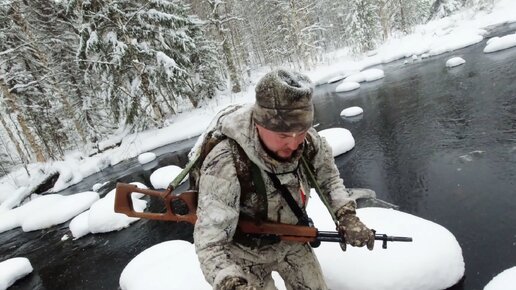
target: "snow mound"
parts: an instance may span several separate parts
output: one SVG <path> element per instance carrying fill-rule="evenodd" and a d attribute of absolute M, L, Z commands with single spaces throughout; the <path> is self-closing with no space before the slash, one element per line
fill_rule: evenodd
<path fill-rule="evenodd" d="M 511 34 L 501 37 L 494 37 L 488 40 L 487 44 L 483 51 L 485 53 L 489 53 L 498 51 L 506 49 L 512 47 L 516 46 L 516 32 L 515 34 Z"/>
<path fill-rule="evenodd" d="M 176 240 L 172 241 L 163 242 L 145 250 L 128 263 L 122 272 L 119 281 L 121 290 L 143 290 L 147 289 L 160 290 L 179 290 L 190 289 L 201 290 L 203 289 L 208 290 L 213 288 L 206 281 L 200 269 L 194 245 L 185 241 Z M 277 287 L 281 290 L 285 289 L 283 281 L 277 273 L 273 272 L 273 277 Z"/>
<path fill-rule="evenodd" d="M 374 69 L 367 69 L 358 73 L 353 74 L 347 77 L 344 81 L 347 82 L 358 82 L 356 83 L 365 82 L 369 82 L 380 79 L 384 77 L 384 71 L 380 69 L 376 69 L 372 68 Z"/>
<path fill-rule="evenodd" d="M 355 106 L 347 108 L 342 111 L 341 110 L 340 116 L 347 117 L 351 117 L 359 115 L 363 113 L 363 109 L 362 108 L 357 106 Z"/>
<path fill-rule="evenodd" d="M 23 231 L 27 232 L 47 228 L 65 222 L 74 217 L 78 214 L 88 209 L 93 203 L 99 199 L 98 193 L 89 191 L 66 196 L 55 194 L 50 194 L 38 197 L 23 205 L 0 215 L 0 233 L 17 227 L 21 226 Z"/>
<path fill-rule="evenodd" d="M 352 149 L 355 145 L 355 141 L 350 131 L 344 128 L 329 128 L 318 132 L 321 137 L 324 137 L 332 149 L 333 153 L 333 157 L 340 155 Z"/>
<path fill-rule="evenodd" d="M 16 257 L 18 258 L 13 258 L 0 262 L 0 290 L 4 290 L 9 287 L 19 279 L 27 275 L 33 271 L 32 265 L 28 259 L 23 257 Z"/>
<path fill-rule="evenodd" d="M 338 243 L 324 243 L 315 251 L 330 289 L 377 290 L 389 290 L 393 289 L 402 290 L 428 290 L 445 289 L 457 283 L 464 274 L 465 267 L 461 249 L 455 237 L 445 228 L 432 222 L 410 214 L 390 209 L 378 208 L 363 208 L 357 210 L 357 214 L 366 225 L 381 234 L 412 237 L 414 242 L 388 242 L 388 249 L 382 249 L 382 241 L 376 241 L 374 250 L 370 251 L 365 248 L 357 248 L 348 246 L 346 252 L 342 252 Z M 335 226 L 328 212 L 314 191 L 312 190 L 310 202 L 307 209 L 309 215 L 313 218 L 315 226 L 320 230 L 334 230 Z"/>
<path fill-rule="evenodd" d="M 166 189 L 173 180 L 180 174 L 183 169 L 180 167 L 173 165 L 168 166 L 162 167 L 153 172 L 150 177 L 151 185 L 152 183 L 153 188 L 158 189 Z M 183 182 L 188 179 L 188 175 L 181 181 Z"/>
<path fill-rule="evenodd" d="M 138 156 L 138 162 L 141 164 L 145 164 L 150 162 L 156 159 L 156 154 L 151 152 L 145 152 L 147 153 L 143 153 Z"/>
<path fill-rule="evenodd" d="M 459 57 L 455 57 L 448 59 L 446 62 L 446 67 L 453 67 L 461 65 L 465 63 L 466 62 L 463 58 Z"/>
<path fill-rule="evenodd" d="M 514 285 L 516 285 L 516 266 L 511 268 L 510 268 L 497 275 L 485 286 L 483 290 L 502 290 L 513 289 Z"/>
<path fill-rule="evenodd" d="M 102 233 L 120 230 L 127 227 L 132 223 L 140 219 L 126 216 L 126 215 L 114 212 L 114 204 L 116 189 L 113 189 L 104 197 L 93 204 L 89 210 L 75 217 L 70 223 L 69 227 L 75 240 L 89 233 Z M 139 199 L 144 195 L 132 193 L 132 198 L 133 207 L 135 211 L 143 212 L 147 205 L 147 201 Z M 144 184 L 134 182 L 134 184 L 141 188 L 147 188 Z"/>
<path fill-rule="evenodd" d="M 359 88 L 360 86 L 361 85 L 357 82 L 344 81 L 336 87 L 335 92 L 345 92 L 354 90 Z"/>

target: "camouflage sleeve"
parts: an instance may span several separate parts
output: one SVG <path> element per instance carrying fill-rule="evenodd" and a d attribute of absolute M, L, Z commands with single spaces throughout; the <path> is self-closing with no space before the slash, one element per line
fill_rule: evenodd
<path fill-rule="evenodd" d="M 199 186 L 199 195 L 197 213 L 198 218 L 194 228 L 194 241 L 201 268 L 207 281 L 215 288 L 226 276 L 245 277 L 241 268 L 231 259 L 230 246 L 236 227 L 239 215 L 239 208 L 240 188 L 229 144 L 226 140 L 215 146 L 206 158 L 201 169 L 201 174 Z"/>
<path fill-rule="evenodd" d="M 325 139 L 325 138 L 319 136 L 315 130 L 311 130 L 312 138 L 316 151 L 313 164 L 317 181 L 321 189 L 322 193 L 329 202 L 330 210 L 337 215 L 337 211 L 343 207 L 354 209 L 356 208 L 356 199 L 360 197 L 355 194 L 353 190 L 349 190 L 345 188 L 343 181 L 340 177 L 339 171 L 335 163 L 331 148 Z"/>

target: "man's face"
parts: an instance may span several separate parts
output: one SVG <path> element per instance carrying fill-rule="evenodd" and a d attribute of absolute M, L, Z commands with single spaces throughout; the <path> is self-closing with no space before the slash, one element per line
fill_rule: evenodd
<path fill-rule="evenodd" d="M 307 134 L 307 130 L 300 132 L 277 132 L 269 130 L 257 124 L 256 126 L 260 139 L 265 146 L 268 151 L 274 155 L 272 156 L 279 160 L 285 161 L 289 160 L 292 156 L 293 152 L 303 143 L 306 135 Z"/>

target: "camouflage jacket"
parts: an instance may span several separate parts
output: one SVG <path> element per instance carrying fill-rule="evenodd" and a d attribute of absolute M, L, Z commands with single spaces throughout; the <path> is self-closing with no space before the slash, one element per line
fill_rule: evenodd
<path fill-rule="evenodd" d="M 257 263 L 270 263 L 288 251 L 291 244 L 284 242 L 253 249 L 233 241 L 236 227 L 242 208 L 252 208 L 253 204 L 240 204 L 240 195 L 241 191 L 236 172 L 232 147 L 227 139 L 215 146 L 203 162 L 199 184 L 199 196 L 197 214 L 198 218 L 194 231 L 194 240 L 201 267 L 208 282 L 215 286 L 227 276 L 246 277 L 240 267 L 230 257 L 235 256 L 252 260 Z M 303 148 L 298 148 L 290 162 L 280 162 L 270 157 L 264 149 L 259 139 L 252 117 L 252 106 L 245 106 L 220 118 L 219 127 L 221 133 L 237 142 L 242 148 L 251 161 L 259 167 L 265 186 L 267 197 L 267 221 L 295 224 L 299 221 L 278 190 L 273 185 L 265 171 L 276 174 L 281 183 L 287 187 L 300 207 L 304 207 L 301 189 L 305 192 L 307 202 L 310 193 L 308 179 L 300 163 Z M 331 150 L 325 139 L 321 138 L 312 127 L 309 131 L 316 152 L 311 162 L 315 170 L 315 176 L 334 213 L 343 206 L 354 202 L 357 196 L 353 196 L 345 188 L 334 161 Z M 246 203 L 258 202 L 250 199 Z"/>

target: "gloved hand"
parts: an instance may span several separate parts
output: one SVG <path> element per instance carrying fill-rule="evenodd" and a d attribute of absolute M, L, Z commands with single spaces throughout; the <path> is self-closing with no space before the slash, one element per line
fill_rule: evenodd
<path fill-rule="evenodd" d="M 257 290 L 257 288 L 253 286 L 250 286 L 244 278 L 238 277 L 227 277 L 223 279 L 219 285 L 218 290 Z"/>
<path fill-rule="evenodd" d="M 363 247 L 365 244 L 369 250 L 373 250 L 375 239 L 375 233 L 370 229 L 364 225 L 356 215 L 355 207 L 353 202 L 353 204 L 347 204 L 337 211 L 337 216 L 339 223 L 337 230 L 346 243 L 354 246 Z M 345 249 L 345 245 L 341 245 L 342 248 Z"/>

